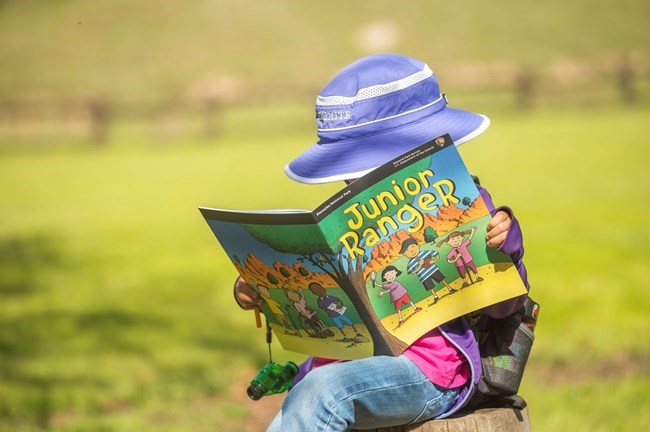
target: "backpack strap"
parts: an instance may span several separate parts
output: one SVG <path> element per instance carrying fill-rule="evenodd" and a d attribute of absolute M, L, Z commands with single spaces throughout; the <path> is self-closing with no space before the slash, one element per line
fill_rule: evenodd
<path fill-rule="evenodd" d="M 464 316 L 471 330 L 478 345 L 480 346 L 485 339 L 485 332 L 479 331 L 479 323 L 483 317 L 484 313 L 480 310 L 477 310 L 469 313 Z"/>
<path fill-rule="evenodd" d="M 528 296 L 522 306 L 514 315 L 522 321 L 533 331 L 536 326 L 540 308 L 540 305 L 536 302 L 529 296 Z"/>
<path fill-rule="evenodd" d="M 491 318 L 481 311 L 476 311 L 465 316 L 468 323 L 473 332 L 478 345 L 483 373 L 477 387 L 476 397 L 481 400 L 494 397 L 511 396 L 517 393 L 528 357 L 534 340 L 534 331 L 539 311 L 539 304 L 528 297 L 520 309 L 511 315 L 500 319 Z"/>

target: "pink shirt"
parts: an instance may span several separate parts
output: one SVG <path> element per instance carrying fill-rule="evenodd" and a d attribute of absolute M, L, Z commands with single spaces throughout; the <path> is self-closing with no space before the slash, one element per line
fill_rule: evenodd
<path fill-rule="evenodd" d="M 467 362 L 462 356 L 458 350 L 452 343 L 442 336 L 439 330 L 436 328 L 427 333 L 417 340 L 404 351 L 403 355 L 410 359 L 433 383 L 439 386 L 447 388 L 454 388 L 459 387 L 467 383 L 471 375 L 471 371 Z"/>
<path fill-rule="evenodd" d="M 471 370 L 467 361 L 453 344 L 447 338 L 443 337 L 438 329 L 434 328 L 419 338 L 404 351 L 403 355 L 411 360 L 424 374 L 432 383 L 445 388 L 456 388 L 462 386 L 468 382 L 471 376 Z M 315 357 L 312 368 L 339 361 Z M 382 287 L 391 289 L 391 301 L 397 285 L 407 292 L 396 280 L 391 287 L 391 283 L 384 283 Z"/>
<path fill-rule="evenodd" d="M 466 263 L 472 262 L 473 258 L 471 254 L 468 249 L 468 247 L 472 242 L 469 240 L 465 240 L 461 245 L 456 248 L 453 248 L 447 256 L 448 259 L 452 259 L 459 255 L 461 257 L 455 261 L 456 267 L 462 267 Z"/>
<path fill-rule="evenodd" d="M 469 365 L 452 343 L 442 336 L 438 329 L 434 328 L 417 340 L 403 352 L 403 355 L 410 359 L 427 377 L 430 381 L 439 386 L 447 388 L 457 388 L 467 383 L 471 375 Z M 340 362 L 340 360 L 336 360 L 314 357 L 312 367 L 314 368 L 328 364 Z"/>
<path fill-rule="evenodd" d="M 390 298 L 393 303 L 398 300 L 408 293 L 407 291 L 401 283 L 395 280 L 391 282 L 386 282 L 382 284 L 382 287 L 390 291 Z"/>

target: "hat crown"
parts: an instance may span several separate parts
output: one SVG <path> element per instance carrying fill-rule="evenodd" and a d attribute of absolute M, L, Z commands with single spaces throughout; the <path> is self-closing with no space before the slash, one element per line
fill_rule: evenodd
<path fill-rule="evenodd" d="M 403 56 L 394 54 L 380 54 L 364 57 L 354 62 L 341 70 L 320 92 L 319 96 L 345 96 L 349 97 L 357 95 L 360 89 L 381 85 L 397 81 L 423 70 L 426 66 L 425 62 Z"/>
<path fill-rule="evenodd" d="M 436 76 L 425 63 L 403 56 L 391 54 L 385 54 L 365 57 L 353 63 L 341 71 L 323 88 L 316 100 L 316 120 L 321 144 L 370 135 L 379 130 L 384 130 L 420 120 L 444 108 L 445 102 L 441 94 Z"/>
<path fill-rule="evenodd" d="M 448 133 L 457 146 L 484 132 L 490 121 L 484 116 L 467 111 L 446 107 L 446 98 L 441 94 L 436 76 L 426 64 L 418 60 L 395 54 L 379 54 L 362 58 L 343 69 L 323 88 L 316 100 L 316 119 L 319 141 L 285 166 L 285 171 L 292 179 L 306 183 L 322 183 L 339 180 L 358 178 L 405 152 L 437 137 Z"/>

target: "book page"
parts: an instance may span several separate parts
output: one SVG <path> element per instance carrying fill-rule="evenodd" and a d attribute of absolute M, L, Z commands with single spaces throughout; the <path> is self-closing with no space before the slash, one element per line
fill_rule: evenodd
<path fill-rule="evenodd" d="M 371 331 L 376 347 L 386 352 L 394 351 L 393 347 L 406 347 L 430 330 L 452 319 L 482 308 L 527 293 L 511 257 L 485 245 L 486 226 L 491 217 L 487 207 L 450 137 L 446 135 L 417 148 L 388 163 L 356 181 L 327 201 L 314 212 L 325 237 L 338 260 L 348 263 L 346 269 L 347 277 L 338 280 L 360 312 L 371 311 L 362 317 Z"/>
<path fill-rule="evenodd" d="M 248 213 L 226 212 L 214 209 L 201 209 L 207 222 L 239 273 L 251 288 L 258 292 L 263 302 L 261 309 L 281 346 L 286 350 L 327 358 L 350 359 L 372 356 L 374 351 L 371 336 L 350 299 L 334 279 L 344 273 L 315 222 L 309 223 L 311 216 L 272 213 Z"/>
<path fill-rule="evenodd" d="M 201 207 L 201 211 L 242 277 L 264 298 L 263 310 L 284 349 L 329 358 L 350 359 L 378 355 L 397 355 L 431 329 L 460 316 L 527 292 L 511 258 L 485 245 L 486 226 L 491 217 L 488 208 L 449 136 L 445 135 L 408 152 L 371 172 L 332 196 L 312 212 L 232 212 Z"/>

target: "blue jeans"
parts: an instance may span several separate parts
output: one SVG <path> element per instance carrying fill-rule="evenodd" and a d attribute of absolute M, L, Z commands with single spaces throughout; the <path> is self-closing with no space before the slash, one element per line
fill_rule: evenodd
<path fill-rule="evenodd" d="M 368 429 L 401 425 L 433 418 L 443 414 L 451 408 L 458 397 L 458 389 L 446 389 L 435 386 L 407 357 L 376 356 L 364 359 L 326 365 L 315 369 L 307 374 L 287 395 L 280 412 L 268 428 L 266 432 L 304 432 L 347 431 L 351 429 Z"/>

